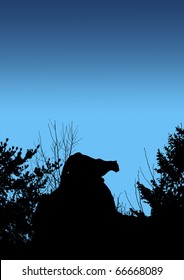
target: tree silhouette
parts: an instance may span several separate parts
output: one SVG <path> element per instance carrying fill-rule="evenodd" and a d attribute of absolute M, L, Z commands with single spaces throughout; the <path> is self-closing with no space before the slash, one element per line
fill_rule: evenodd
<path fill-rule="evenodd" d="M 164 147 L 164 152 L 161 152 L 158 148 L 157 156 L 157 160 L 158 168 L 155 168 L 155 170 L 159 176 L 156 180 L 154 175 L 150 181 L 152 189 L 146 187 L 138 181 L 137 186 L 141 193 L 141 197 L 144 201 L 150 205 L 151 209 L 151 216 L 162 217 L 160 216 L 167 217 L 183 215 L 184 213 L 184 128 L 177 126 L 174 134 L 169 134 L 168 139 L 168 145 Z"/>
<path fill-rule="evenodd" d="M 153 168 L 157 175 L 150 170 L 152 177 L 151 181 L 147 181 L 151 187 L 147 187 L 139 181 L 137 183 L 137 187 L 140 192 L 140 196 L 142 200 L 150 205 L 151 209 L 151 215 L 149 218 L 150 232 L 148 236 L 149 240 L 147 243 L 151 249 L 151 256 L 155 254 L 158 258 L 162 258 L 166 259 L 170 258 L 183 258 L 179 252 L 184 251 L 184 244 L 183 239 L 184 231 L 183 227 L 184 209 L 184 131 L 182 127 L 177 126 L 175 129 L 175 133 L 169 134 L 167 147 L 166 145 L 163 152 L 158 148 L 157 155 L 157 168 Z M 147 225 L 145 224 L 142 233 L 147 231 Z"/>
<path fill-rule="evenodd" d="M 23 153 L 22 148 L 14 147 L 8 147 L 8 143 L 9 139 L 7 138 L 4 142 L 0 142 L 0 214 L 1 218 L 0 223 L 0 238 L 1 252 L 7 252 L 11 249 L 22 246 L 30 240 L 32 235 L 32 215 L 41 195 L 42 189 L 44 189 L 48 179 L 48 175 L 52 173 L 57 167 L 58 163 L 51 164 L 49 160 L 47 162 L 47 166 L 37 166 L 32 169 L 31 170 L 30 161 L 38 151 L 39 147 L 38 145 L 35 149 L 28 149 L 24 156 Z"/>
<path fill-rule="evenodd" d="M 52 142 L 51 143 L 52 159 L 47 156 L 44 151 L 40 134 L 39 143 L 35 149 L 27 149 L 24 155 L 22 148 L 14 147 L 16 146 L 9 147 L 8 138 L 4 141 L 0 141 L 0 249 L 1 255 L 8 258 L 21 256 L 21 250 L 25 252 L 31 242 L 34 231 L 33 227 L 32 218 L 38 204 L 44 194 L 50 192 L 58 187 L 60 182 L 59 177 L 61 171 L 61 167 L 73 150 L 73 149 L 78 142 L 77 129 L 73 127 L 73 123 L 67 126 L 62 125 L 62 131 L 59 138 L 55 122 L 49 124 L 49 130 Z M 61 160 L 61 151 L 63 157 Z"/>
<path fill-rule="evenodd" d="M 48 128 L 50 136 L 50 150 L 51 154 L 52 162 L 61 162 L 60 166 L 52 172 L 47 183 L 47 190 L 48 192 L 53 191 L 59 187 L 61 174 L 62 172 L 62 167 L 71 154 L 74 152 L 76 146 L 81 139 L 78 138 L 78 127 L 74 127 L 73 122 L 67 125 L 62 124 L 61 128 L 58 131 L 58 127 L 56 121 L 52 122 L 50 121 L 48 124 Z M 46 166 L 49 158 L 46 153 L 44 149 L 43 141 L 42 140 L 41 133 L 39 133 L 38 143 L 40 148 L 37 153 L 36 156 L 36 164 L 39 166 L 42 161 Z"/>

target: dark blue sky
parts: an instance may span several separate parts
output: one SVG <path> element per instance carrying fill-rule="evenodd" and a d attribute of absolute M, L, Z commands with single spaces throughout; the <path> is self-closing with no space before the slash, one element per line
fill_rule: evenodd
<path fill-rule="evenodd" d="M 49 120 L 56 120 L 58 124 L 73 122 L 79 127 L 79 136 L 84 138 L 78 147 L 80 151 L 92 156 L 118 160 L 122 171 L 118 174 L 109 176 L 107 180 L 113 193 L 118 194 L 126 189 L 130 195 L 134 196 L 134 183 L 139 166 L 145 166 L 144 150 L 145 146 L 152 164 L 155 158 L 157 148 L 162 148 L 167 141 L 168 133 L 174 132 L 175 126 L 183 122 L 184 86 L 184 6 L 183 1 L 116 1 L 15 1 L 1 0 L 0 5 L 0 80 L 1 112 L 0 134 L 2 139 L 10 137 L 12 143 L 27 148 L 32 147 L 38 136 L 38 130 L 42 133 L 47 146 L 48 142 L 47 124 Z"/>

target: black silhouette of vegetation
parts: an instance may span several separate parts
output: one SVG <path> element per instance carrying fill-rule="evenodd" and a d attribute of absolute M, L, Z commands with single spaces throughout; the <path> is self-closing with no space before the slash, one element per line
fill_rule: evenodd
<path fill-rule="evenodd" d="M 60 138 L 57 133 L 56 122 L 49 124 L 49 130 L 52 141 L 52 148 L 53 156 L 52 161 L 44 152 L 41 136 L 39 134 L 39 144 L 33 149 L 28 149 L 24 155 L 22 148 L 8 146 L 9 139 L 0 142 L 0 254 L 5 258 L 21 258 L 23 252 L 28 252 L 34 232 L 32 221 L 32 217 L 37 205 L 42 197 L 44 193 L 48 193 L 59 186 L 59 182 L 58 177 L 61 172 L 62 165 L 66 157 L 70 155 L 78 141 L 77 128 L 74 129 L 73 122 L 67 126 L 63 125 Z M 64 159 L 61 163 L 61 153 L 62 153 Z"/>
<path fill-rule="evenodd" d="M 52 122 L 51 121 L 48 123 L 48 127 L 51 141 L 50 150 L 52 157 L 52 162 L 55 163 L 60 163 L 60 165 L 51 172 L 47 183 L 47 192 L 53 191 L 59 187 L 62 170 L 63 165 L 71 154 L 75 151 L 75 148 L 79 141 L 82 139 L 78 137 L 78 127 L 74 127 L 74 126 L 73 122 L 67 125 L 62 124 L 62 125 L 59 131 L 58 132 L 58 127 L 56 123 L 56 121 Z M 47 162 L 51 159 L 46 155 L 44 148 L 44 145 L 42 140 L 41 133 L 39 133 L 38 144 L 39 144 L 39 148 L 35 158 L 35 162 L 37 166 L 40 166 L 40 162 L 41 163 L 47 166 Z"/>
<path fill-rule="evenodd" d="M 48 175 L 52 173 L 57 168 L 58 164 L 57 162 L 52 164 L 48 158 L 46 166 L 42 165 L 41 167 L 37 166 L 32 170 L 31 170 L 29 162 L 34 156 L 38 152 L 39 146 L 34 149 L 28 149 L 24 156 L 22 149 L 14 146 L 8 148 L 8 138 L 4 142 L 0 142 L 0 218 L 0 237 L 1 253 L 4 252 L 4 254 L 11 252 L 12 254 L 25 245 L 31 238 L 33 233 L 32 224 L 32 215 L 39 200 L 42 190 L 45 186 L 48 179 Z"/>
<path fill-rule="evenodd" d="M 175 132 L 168 135 L 168 143 L 163 152 L 157 151 L 157 167 L 151 172 L 151 180 L 147 180 L 148 186 L 138 181 L 136 185 L 141 201 L 148 203 L 151 209 L 150 216 L 146 216 L 143 211 L 130 209 L 130 214 L 121 213 L 116 210 L 120 207 L 115 204 L 114 199 L 104 180 L 103 176 L 110 171 L 118 172 L 119 168 L 117 161 L 106 161 L 89 157 L 80 153 L 73 153 L 73 148 L 77 142 L 77 134 L 72 138 L 73 129 L 64 130 L 65 142 L 59 142 L 56 132 L 56 126 L 52 126 L 55 132 L 52 136 L 55 141 L 52 147 L 55 154 L 53 161 L 45 156 L 40 138 L 40 144 L 34 149 L 28 149 L 24 156 L 22 149 L 17 147 L 8 147 L 8 139 L 0 143 L 0 242 L 1 258 L 10 259 L 14 258 L 25 259 L 101 259 L 184 259 L 182 254 L 184 247 L 183 237 L 184 233 L 183 225 L 184 211 L 184 131 L 182 126 L 177 126 Z M 61 162 L 59 150 L 66 151 L 66 156 Z M 32 159 L 36 159 L 34 166 Z"/>
<path fill-rule="evenodd" d="M 141 195 L 141 199 L 150 205 L 151 209 L 151 216 L 156 217 L 162 217 L 171 219 L 171 216 L 175 218 L 179 216 L 184 214 L 184 131 L 182 127 L 176 127 L 176 132 L 172 135 L 171 133 L 168 138 L 168 145 L 164 147 L 164 152 L 160 152 L 160 148 L 157 153 L 157 162 L 158 168 L 154 169 L 159 177 L 155 179 L 155 174 L 150 170 L 152 177 L 149 183 L 150 187 L 149 188 L 145 186 L 141 183 L 137 181 L 137 187 L 139 190 Z"/>

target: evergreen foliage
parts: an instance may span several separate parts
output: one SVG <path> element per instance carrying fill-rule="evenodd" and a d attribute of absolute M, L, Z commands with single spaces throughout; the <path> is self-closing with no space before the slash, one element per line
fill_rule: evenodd
<path fill-rule="evenodd" d="M 166 217 L 170 218 L 176 216 L 178 217 L 184 215 L 184 130 L 181 126 L 177 126 L 174 134 L 169 134 L 168 139 L 168 145 L 164 147 L 164 153 L 158 148 L 157 157 L 157 163 L 158 167 L 155 170 L 158 176 L 156 179 L 153 175 L 150 183 L 152 187 L 151 189 L 139 182 L 137 182 L 137 187 L 140 191 L 141 199 L 150 205 L 151 209 L 151 215 L 158 217 Z"/>
<path fill-rule="evenodd" d="M 51 163 L 49 158 L 45 165 L 39 166 L 31 167 L 31 160 L 38 151 L 39 145 L 34 149 L 28 149 L 24 156 L 23 153 L 22 148 L 14 147 L 8 147 L 8 143 L 9 139 L 7 138 L 4 142 L 0 142 L 0 218 L 0 243 L 9 247 L 19 244 L 23 244 L 32 238 L 32 215 L 44 189 L 48 180 L 50 174 L 59 166 L 59 162 Z"/>

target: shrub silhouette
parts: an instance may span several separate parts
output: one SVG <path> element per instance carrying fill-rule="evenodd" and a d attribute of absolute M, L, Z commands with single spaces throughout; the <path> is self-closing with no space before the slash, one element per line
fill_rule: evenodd
<path fill-rule="evenodd" d="M 113 239 L 111 232 L 115 225 L 115 221 L 120 215 L 116 210 L 114 199 L 110 191 L 104 182 L 103 176 L 110 171 L 119 172 L 119 167 L 116 161 L 105 161 L 101 159 L 95 159 L 80 153 L 76 153 L 70 156 L 64 165 L 59 188 L 50 195 L 45 195 L 37 208 L 34 219 L 35 229 L 35 235 L 34 242 L 42 257 L 48 256 L 50 258 L 57 257 L 56 250 L 59 251 L 59 258 L 74 257 L 78 256 L 79 252 L 85 257 L 90 257 L 97 251 L 96 257 L 100 256 L 99 250 L 103 253 L 110 250 L 110 245 L 108 239 Z"/>

